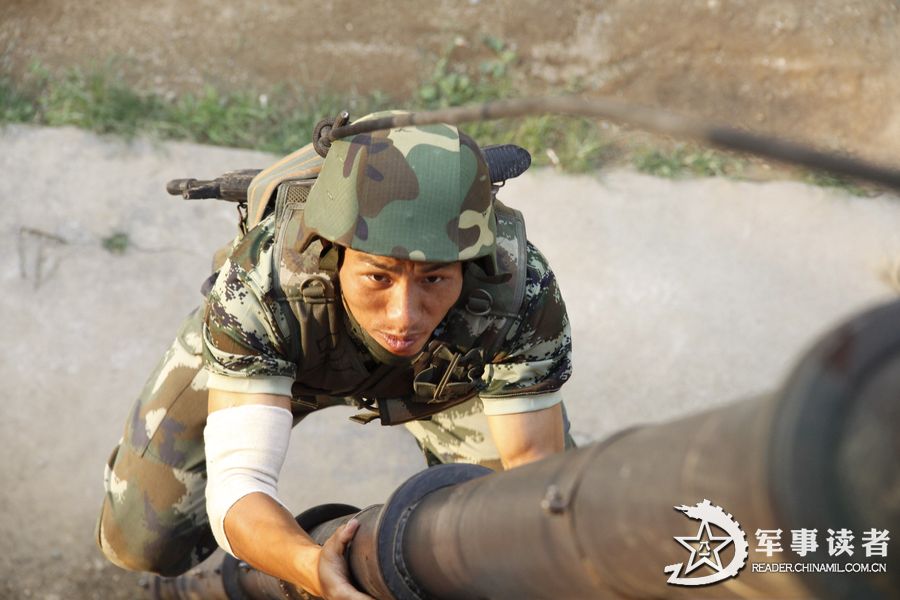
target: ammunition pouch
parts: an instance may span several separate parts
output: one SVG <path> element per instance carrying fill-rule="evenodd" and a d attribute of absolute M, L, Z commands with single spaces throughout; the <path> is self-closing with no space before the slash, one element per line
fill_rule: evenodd
<path fill-rule="evenodd" d="M 414 401 L 425 404 L 444 403 L 461 398 L 469 398 L 477 392 L 484 369 L 483 349 L 473 348 L 464 353 L 460 351 L 453 351 L 445 343 L 435 340 L 430 342 L 426 348 L 412 363 L 415 374 L 413 381 Z"/>

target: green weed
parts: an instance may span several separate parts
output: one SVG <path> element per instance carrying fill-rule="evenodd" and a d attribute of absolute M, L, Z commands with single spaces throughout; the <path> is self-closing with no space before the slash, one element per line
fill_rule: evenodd
<path fill-rule="evenodd" d="M 745 164 L 744 160 L 715 150 L 679 145 L 672 149 L 668 149 L 657 147 L 641 149 L 634 153 L 632 161 L 637 170 L 644 173 L 667 178 L 675 178 L 687 176 L 701 177 L 724 176 L 740 176 Z"/>
<path fill-rule="evenodd" d="M 855 196 L 868 196 L 872 194 L 870 190 L 858 184 L 853 181 L 830 173 L 819 171 L 808 171 L 803 178 L 805 182 L 822 187 L 838 189 Z"/>
<path fill-rule="evenodd" d="M 163 139 L 179 139 L 226 146 L 258 149 L 275 153 L 287 153 L 309 142 L 313 126 L 323 116 L 336 114 L 347 105 L 359 114 L 387 106 L 386 98 L 379 93 L 341 103 L 336 96 L 318 95 L 305 102 L 297 102 L 285 90 L 275 90 L 267 94 L 248 92 L 227 93 L 208 87 L 198 94 L 185 94 L 172 100 L 153 93 L 139 92 L 126 83 L 113 61 L 103 65 L 69 70 L 57 76 L 40 67 L 35 67 L 25 82 L 15 85 L 9 77 L 0 78 L 0 123 L 27 122 L 53 126 L 72 125 L 93 131 L 130 137 L 139 134 L 148 134 Z"/>
<path fill-rule="evenodd" d="M 155 95 L 141 94 L 125 83 L 109 64 L 103 67 L 93 67 L 86 69 L 73 69 L 56 78 L 38 69 L 35 86 L 39 91 L 36 116 L 40 123 L 53 126 L 72 125 L 102 133 L 110 133 L 130 137 L 150 129 L 152 125 L 165 119 L 165 109 L 163 101 Z"/>
<path fill-rule="evenodd" d="M 101 242 L 104 249 L 113 254 L 124 254 L 131 244 L 130 238 L 128 234 L 123 232 L 115 232 L 108 236 L 102 239 Z"/>
<path fill-rule="evenodd" d="M 528 82 L 515 49 L 496 37 L 484 37 L 476 49 L 487 57 L 479 62 L 455 59 L 456 46 L 447 47 L 410 97 L 392 97 L 383 93 L 338 95 L 284 90 L 225 92 L 212 87 L 172 98 L 137 90 L 125 81 L 121 61 L 111 60 L 101 64 L 54 74 L 37 65 L 27 78 L 16 81 L 0 72 L 0 122 L 51 125 L 73 125 L 98 132 L 128 136 L 140 134 L 285 154 L 309 142 L 313 128 L 320 119 L 346 109 L 356 116 L 390 107 L 434 109 L 502 99 L 525 94 Z M 550 165 L 567 172 L 590 172 L 611 161 L 632 163 L 639 171 L 663 177 L 740 176 L 747 161 L 729 154 L 690 145 L 652 144 L 635 149 L 620 137 L 613 140 L 596 120 L 545 115 L 532 117 L 462 124 L 462 128 L 482 144 L 517 143 L 532 152 L 535 165 Z M 829 175 L 810 174 L 806 180 L 813 184 L 841 188 L 853 194 L 865 194 L 863 187 Z M 563 92 L 582 92 L 577 82 L 571 82 Z"/>
<path fill-rule="evenodd" d="M 611 152 L 612 146 L 602 133 L 598 124 L 589 120 L 546 115 L 542 116 L 462 124 L 463 129 L 483 144 L 515 143 L 531 150 L 535 165 L 552 165 L 568 172 L 585 172 L 597 169 Z M 519 58 L 514 50 L 496 37 L 489 36 L 481 40 L 491 55 L 475 68 L 452 60 L 452 49 L 448 49 L 436 62 L 434 68 L 418 89 L 415 99 L 421 109 L 435 109 L 503 99 L 515 96 L 523 86 L 518 70 Z"/>
<path fill-rule="evenodd" d="M 7 77 L 0 77 L 0 123 L 18 123 L 29 122 L 33 120 L 35 116 L 35 106 L 32 98 L 24 93 Z"/>
<path fill-rule="evenodd" d="M 452 48 L 447 48 L 442 56 L 438 58 L 431 72 L 420 85 L 415 95 L 415 99 L 422 109 L 433 109 L 501 99 L 510 96 L 514 93 L 514 70 L 518 58 L 515 52 L 504 43 L 495 37 L 488 36 L 483 39 L 483 45 L 491 51 L 492 57 L 482 62 L 476 70 L 466 63 L 453 62 L 452 57 Z"/>
<path fill-rule="evenodd" d="M 339 97 L 332 94 L 291 94 L 281 88 L 264 93 L 247 92 L 226 93 L 209 86 L 199 93 L 189 93 L 170 99 L 153 93 L 141 92 L 127 84 L 117 61 L 53 74 L 37 65 L 24 83 L 14 84 L 10 78 L 0 78 L 0 123 L 25 122 L 54 126 L 73 125 L 101 133 L 117 134 L 129 137 L 139 134 L 227 146 L 257 149 L 275 153 L 287 153 L 309 142 L 312 130 L 318 120 L 348 108 L 354 116 L 393 106 L 408 106 L 413 109 L 433 109 L 512 97 L 521 87 L 518 54 L 497 37 L 485 37 L 481 43 L 488 58 L 475 65 L 453 59 L 452 47 L 436 59 L 433 67 L 410 98 L 393 98 L 383 93 Z M 610 150 L 597 124 L 588 120 L 545 116 L 462 125 L 465 130 L 483 144 L 515 142 L 533 151 L 536 164 L 552 164 L 564 170 L 581 172 L 596 169 Z"/>

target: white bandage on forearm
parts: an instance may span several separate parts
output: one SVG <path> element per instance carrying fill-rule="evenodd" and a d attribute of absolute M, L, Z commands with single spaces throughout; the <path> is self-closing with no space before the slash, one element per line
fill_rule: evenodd
<path fill-rule="evenodd" d="M 283 505 L 277 498 L 277 481 L 287 452 L 292 425 L 292 416 L 290 411 L 284 408 L 265 405 L 245 405 L 213 411 L 208 417 L 204 433 L 208 479 L 206 491 L 206 506 L 211 528 L 218 543 L 224 550 L 234 555 L 224 531 L 224 519 L 229 509 L 244 496 L 256 492 L 264 493 Z"/>

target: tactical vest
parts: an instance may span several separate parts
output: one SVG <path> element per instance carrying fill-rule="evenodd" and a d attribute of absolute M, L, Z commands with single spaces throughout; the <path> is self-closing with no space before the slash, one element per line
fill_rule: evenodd
<path fill-rule="evenodd" d="M 302 235 L 302 212 L 314 178 L 297 178 L 279 182 L 275 199 L 274 286 L 277 301 L 286 305 L 284 313 L 292 318 L 291 354 L 299 369 L 292 390 L 295 413 L 350 402 L 366 410 L 352 419 L 365 423 L 377 418 L 386 426 L 424 418 L 472 398 L 479 392 L 484 367 L 498 356 L 505 339 L 520 312 L 525 293 L 526 275 L 526 238 L 523 215 L 494 199 L 497 228 L 496 261 L 487 267 L 476 262 L 465 263 L 461 298 L 446 316 L 423 351 L 410 364 L 399 367 L 379 363 L 373 366 L 349 332 L 337 277 L 337 255 L 318 240 L 301 252 L 297 247 Z"/>

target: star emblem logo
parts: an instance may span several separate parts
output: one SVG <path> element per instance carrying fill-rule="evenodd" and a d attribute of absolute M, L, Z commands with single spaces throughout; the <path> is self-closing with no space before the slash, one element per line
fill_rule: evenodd
<path fill-rule="evenodd" d="M 744 567 L 749 556 L 749 546 L 746 541 L 746 536 L 737 521 L 720 507 L 712 504 L 707 498 L 692 506 L 675 506 L 674 509 L 700 524 L 696 536 L 675 536 L 674 540 L 681 546 L 691 552 L 686 562 L 667 565 L 663 571 L 669 575 L 667 583 L 671 585 L 686 586 L 700 586 L 712 584 L 737 576 L 740 570 Z M 726 566 L 722 564 L 721 552 L 730 546 L 734 548 L 733 556 Z M 710 567 L 711 573 L 687 576 L 704 566 Z M 713 535 L 712 525 L 715 527 L 726 535 Z"/>
<path fill-rule="evenodd" d="M 691 552 L 683 574 L 691 573 L 705 564 L 718 573 L 722 571 L 723 567 L 719 553 L 727 546 L 733 542 L 732 538 L 728 536 L 712 536 L 708 521 L 702 521 L 696 536 L 676 536 L 675 540 Z"/>

